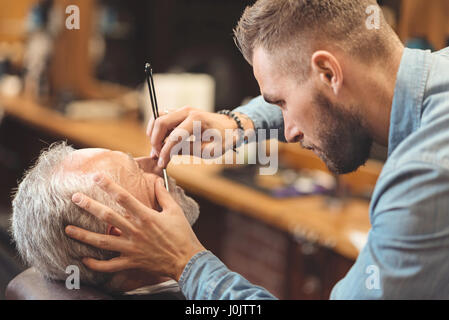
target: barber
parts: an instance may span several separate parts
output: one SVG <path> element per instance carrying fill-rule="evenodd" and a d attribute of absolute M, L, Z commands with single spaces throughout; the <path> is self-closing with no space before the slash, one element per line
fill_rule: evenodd
<path fill-rule="evenodd" d="M 235 117 L 187 108 L 164 115 L 149 124 L 148 129 L 154 153 L 163 168 L 168 164 L 174 143 L 170 136 L 180 129 L 192 132 L 193 121 L 201 121 L 202 129 L 214 128 L 220 131 L 241 126 L 248 130 L 282 128 L 285 135 L 278 138 L 312 150 L 324 161 L 330 170 L 338 174 L 352 172 L 366 162 L 373 141 L 388 147 L 388 157 L 373 193 L 370 208 L 371 229 L 365 246 L 347 275 L 332 289 L 331 298 L 378 299 L 449 298 L 449 182 L 449 48 L 437 53 L 405 48 L 387 23 L 374 0 L 296 0 L 259 0 L 245 11 L 235 30 L 236 39 L 245 58 L 251 63 L 262 94 L 247 105 L 235 109 Z M 264 289 L 253 285 L 238 274 L 231 271 L 198 241 L 180 208 L 166 191 L 161 180 L 156 183 L 155 192 L 163 213 L 147 208 L 106 177 L 98 176 L 98 184 L 128 210 L 129 215 L 124 217 L 84 195 L 78 205 L 122 231 L 122 236 L 118 237 L 97 234 L 71 226 L 65 229 L 71 237 L 100 248 L 120 252 L 120 256 L 106 262 L 85 258 L 85 264 L 96 271 L 109 272 L 138 268 L 176 279 L 187 299 L 270 299 L 275 298 Z"/>

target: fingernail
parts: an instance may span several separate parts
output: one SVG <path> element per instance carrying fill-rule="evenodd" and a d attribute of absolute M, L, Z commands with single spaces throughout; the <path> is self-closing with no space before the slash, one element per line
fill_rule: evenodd
<path fill-rule="evenodd" d="M 164 166 L 164 160 L 161 158 L 159 158 L 158 162 L 158 166 L 161 168 L 165 167 Z"/>
<path fill-rule="evenodd" d="M 72 201 L 77 204 L 79 204 L 81 201 L 82 197 L 79 193 L 75 193 L 72 197 Z"/>
<path fill-rule="evenodd" d="M 65 231 L 67 234 L 71 234 L 75 231 L 74 230 L 71 226 L 67 226 L 65 229 Z"/>
<path fill-rule="evenodd" d="M 163 187 L 165 187 L 165 184 L 163 179 L 161 178 L 157 179 L 159 180 L 158 183 Z"/>
<path fill-rule="evenodd" d="M 156 156 L 156 152 L 154 148 L 153 148 L 150 153 L 150 158 L 155 158 Z"/>

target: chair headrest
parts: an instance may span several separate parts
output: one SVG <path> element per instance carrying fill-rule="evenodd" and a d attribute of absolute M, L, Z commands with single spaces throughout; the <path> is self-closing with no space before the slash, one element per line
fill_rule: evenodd
<path fill-rule="evenodd" d="M 53 281 L 46 279 L 34 268 L 29 268 L 15 277 L 8 285 L 6 289 L 5 296 L 7 300 L 109 300 L 114 299 L 110 296 L 101 292 L 97 289 L 87 286 L 83 286 L 79 289 L 70 290 L 66 288 L 65 283 L 61 281 Z"/>

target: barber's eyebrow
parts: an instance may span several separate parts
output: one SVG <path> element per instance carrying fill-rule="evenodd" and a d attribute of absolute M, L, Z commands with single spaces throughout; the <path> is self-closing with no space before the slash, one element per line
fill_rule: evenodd
<path fill-rule="evenodd" d="M 271 104 L 280 105 L 278 104 L 283 103 L 283 100 L 279 98 L 269 94 L 263 94 L 263 97 L 266 102 Z"/>

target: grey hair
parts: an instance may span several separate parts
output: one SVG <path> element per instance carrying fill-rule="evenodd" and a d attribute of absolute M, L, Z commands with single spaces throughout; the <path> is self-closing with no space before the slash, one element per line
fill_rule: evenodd
<path fill-rule="evenodd" d="M 74 225 L 98 233 L 106 234 L 108 225 L 72 203 L 71 198 L 75 192 L 81 192 L 95 199 L 108 206 L 122 215 L 125 210 L 119 205 L 106 193 L 93 182 L 92 174 L 81 175 L 64 172 L 62 163 L 75 149 L 63 142 L 51 145 L 48 149 L 43 151 L 34 165 L 26 172 L 15 193 L 12 204 L 13 210 L 11 230 L 18 252 L 26 264 L 33 266 L 47 279 L 62 280 L 67 279 L 66 268 L 70 265 L 76 265 L 80 271 L 80 279 L 82 283 L 104 287 L 111 278 L 112 274 L 100 273 L 87 268 L 80 260 L 85 257 L 90 257 L 100 260 L 112 259 L 118 253 L 96 248 L 72 239 L 66 235 L 64 230 L 67 225 Z M 170 183 L 176 191 L 172 196 L 185 211 L 187 218 L 192 225 L 199 216 L 199 208 L 197 203 L 192 199 L 186 196 L 181 188 L 175 188 L 174 179 Z M 120 184 L 118 171 L 114 172 L 104 172 L 114 181 Z"/>

